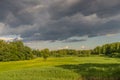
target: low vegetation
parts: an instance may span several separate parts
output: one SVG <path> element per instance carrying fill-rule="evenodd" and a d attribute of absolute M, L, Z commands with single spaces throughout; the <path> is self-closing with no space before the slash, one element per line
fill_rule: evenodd
<path fill-rule="evenodd" d="M 120 75 L 119 77 L 120 71 L 120 44 L 119 42 L 110 44 L 106 44 L 102 46 L 99 46 L 94 49 L 90 50 L 82 50 L 64 49 L 51 51 L 48 49 L 38 50 L 34 50 L 24 45 L 22 41 L 5 42 L 5 41 L 0 40 L 0 80 L 120 80 Z"/>
<path fill-rule="evenodd" d="M 4 62 L 0 62 L 0 80 L 119 80 L 120 78 L 119 73 L 120 75 L 120 59 L 115 58 L 101 57 L 93 56 L 95 57 L 68 57 L 52 58 L 48 58 L 45 62 L 43 58 L 39 58 L 31 60 L 23 61 Z"/>

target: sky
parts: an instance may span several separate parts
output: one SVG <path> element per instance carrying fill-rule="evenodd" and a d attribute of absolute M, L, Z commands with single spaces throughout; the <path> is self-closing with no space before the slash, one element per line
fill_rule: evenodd
<path fill-rule="evenodd" d="M 102 45 L 107 43 L 118 42 L 120 41 L 120 0 L 1 0 L 0 3 L 0 39 L 8 40 L 9 39 L 18 37 L 23 40 L 24 44 L 32 48 L 37 49 L 41 49 L 48 48 L 53 50 L 56 49 L 69 49 L 67 48 L 74 49 L 91 49 L 97 46 Z"/>

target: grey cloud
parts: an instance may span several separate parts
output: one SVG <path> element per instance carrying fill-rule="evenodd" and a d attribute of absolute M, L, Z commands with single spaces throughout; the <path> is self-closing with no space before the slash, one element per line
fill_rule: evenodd
<path fill-rule="evenodd" d="M 99 17 L 106 17 L 118 14 L 120 13 L 119 7 L 120 9 L 120 1 L 118 0 L 113 0 L 115 1 L 111 0 L 76 0 L 76 3 L 72 4 L 71 4 L 68 2 L 72 0 L 61 0 L 56 3 L 52 3 L 56 5 L 51 5 L 50 10 L 50 14 L 51 14 L 53 19 L 61 18 L 66 16 L 70 16 L 80 12 L 81 13 L 86 16 L 96 13 Z"/>
<path fill-rule="evenodd" d="M 118 18 L 117 18 L 114 16 L 120 15 L 120 9 L 119 11 L 120 5 L 120 1 L 118 0 L 15 0 L 9 1 L 11 0 L 1 0 L 0 5 L 0 21 L 1 23 L 9 25 L 8 27 L 4 28 L 4 30 L 2 31 L 7 32 L 4 34 L 21 34 L 21 37 L 23 37 L 25 41 L 40 40 L 58 41 L 57 40 L 63 41 L 66 40 L 71 37 L 79 37 L 87 35 L 89 37 L 93 37 L 103 35 L 105 35 L 109 33 L 116 33 L 120 31 L 120 17 Z M 86 41 L 84 40 L 70 40 L 67 42 Z M 38 32 L 39 34 L 39 35 L 37 34 Z"/>
<path fill-rule="evenodd" d="M 33 24 L 34 17 L 33 16 L 33 15 L 27 12 L 23 12 L 24 10 L 25 9 L 36 5 L 38 3 L 36 1 L 28 0 L 15 0 L 9 1 L 11 0 L 1 0 L 0 3 L 0 21 L 10 25 L 13 27 L 14 25 L 14 27 L 18 26 L 22 24 L 22 25 L 25 24 Z"/>
<path fill-rule="evenodd" d="M 81 40 L 75 39 L 71 39 L 73 40 L 68 40 L 62 41 L 66 43 L 77 42 L 87 41 L 87 39 L 79 39 Z"/>
<path fill-rule="evenodd" d="M 28 31 L 28 33 L 30 37 L 33 36 L 32 39 L 41 40 L 50 40 L 54 41 L 58 40 L 62 41 L 66 40 L 71 37 L 79 37 L 83 36 L 88 35 L 89 39 L 90 37 L 94 37 L 108 34 L 118 33 L 120 31 L 120 27 L 118 26 L 120 26 L 119 22 L 120 24 L 119 20 L 118 22 L 114 21 L 108 21 L 107 23 L 103 24 L 98 24 L 97 26 L 95 25 L 87 25 L 80 23 L 77 22 L 71 23 L 67 20 L 63 20 L 53 23 L 50 24 L 46 26 L 48 27 L 39 28 L 41 29 L 37 32 L 40 32 L 40 35 L 37 36 L 29 34 L 29 33 Z M 66 41 L 69 42 L 84 41 L 88 39 L 82 40 L 84 39 L 80 40 L 82 39 L 78 40 L 70 40 Z M 31 34 L 33 31 L 30 32 Z M 27 34 L 26 38 L 28 36 Z M 35 31 L 34 32 L 35 34 Z"/>

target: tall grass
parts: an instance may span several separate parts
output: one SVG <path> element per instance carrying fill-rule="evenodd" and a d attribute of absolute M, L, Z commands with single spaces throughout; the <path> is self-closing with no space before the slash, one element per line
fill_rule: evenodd
<path fill-rule="evenodd" d="M 5 62 L 0 62 L 0 80 L 120 80 L 120 75 L 119 77 L 120 71 L 120 59 L 116 58 L 98 57 L 65 57 L 63 58 L 48 58 L 47 62 L 46 60 L 45 62 L 44 59 L 40 58 L 32 60 L 21 61 Z"/>
<path fill-rule="evenodd" d="M 14 71 L 10 71 L 4 72 L 0 74 L 0 80 L 76 80 L 76 79 L 79 75 L 76 73 L 72 71 L 59 68 L 53 67 L 46 68 L 48 67 L 44 68 L 32 68 L 20 70 Z"/>

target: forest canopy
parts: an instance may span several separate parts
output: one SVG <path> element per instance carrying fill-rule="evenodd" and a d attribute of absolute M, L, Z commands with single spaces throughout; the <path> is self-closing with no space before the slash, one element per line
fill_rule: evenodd
<path fill-rule="evenodd" d="M 50 51 L 49 49 L 38 50 L 32 49 L 29 47 L 24 45 L 23 42 L 18 40 L 19 41 L 7 42 L 3 40 L 0 40 L 0 61 L 13 61 L 24 60 L 28 60 L 39 57 L 44 57 L 42 58 L 47 59 L 49 57 L 59 57 L 74 56 L 82 57 L 96 55 L 102 56 L 101 55 L 105 56 L 114 57 L 120 58 L 120 42 L 113 43 L 109 44 L 106 44 L 102 46 L 97 46 L 96 48 L 89 50 L 80 50 L 68 49 L 54 50 Z"/>
<path fill-rule="evenodd" d="M 0 61 L 10 61 L 23 60 L 28 60 L 33 58 L 32 49 L 24 45 L 22 41 L 18 41 L 8 42 L 1 40 L 0 41 Z"/>

